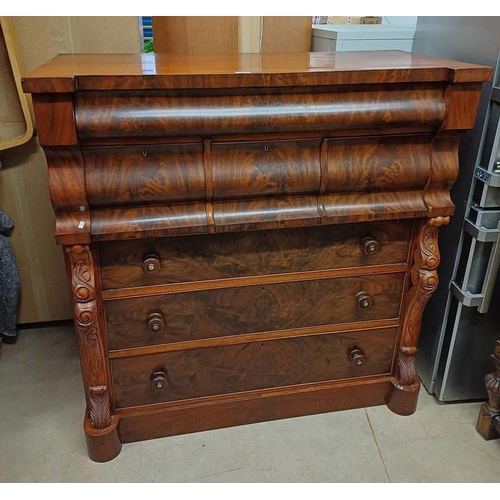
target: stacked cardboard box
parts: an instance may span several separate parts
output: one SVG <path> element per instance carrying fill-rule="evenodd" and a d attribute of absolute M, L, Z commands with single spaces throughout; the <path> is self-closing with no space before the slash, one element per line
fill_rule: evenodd
<path fill-rule="evenodd" d="M 366 17 L 344 16 L 313 16 L 313 24 L 352 24 L 382 24 L 382 17 L 364 16 Z"/>

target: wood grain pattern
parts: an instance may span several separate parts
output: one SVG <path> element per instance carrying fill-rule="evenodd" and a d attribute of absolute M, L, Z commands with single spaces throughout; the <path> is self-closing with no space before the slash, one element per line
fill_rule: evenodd
<path fill-rule="evenodd" d="M 325 214 L 324 223 L 334 224 L 378 220 L 388 220 L 402 218 L 416 218 L 425 216 L 428 208 L 424 200 L 424 191 L 406 191 L 396 192 L 389 191 L 385 192 L 368 192 L 329 194 L 324 196 L 324 204 Z M 446 209 L 450 206 L 441 206 L 442 209 Z"/>
<path fill-rule="evenodd" d="M 307 141 L 284 141 L 213 143 L 211 156 L 214 179 L 214 200 L 234 199 L 289 194 L 299 195 L 317 193 L 320 180 L 320 166 L 319 162 L 320 140 L 311 140 Z"/>
<path fill-rule="evenodd" d="M 236 231 L 243 231 L 317 225 L 321 223 L 321 218 L 318 208 L 318 200 L 317 195 L 311 196 L 289 196 L 223 201 L 214 202 L 214 219 L 217 232 Z"/>
<path fill-rule="evenodd" d="M 371 332 L 369 337 L 360 332 L 257 342 L 247 344 L 199 349 L 132 358 L 111 360 L 117 407 L 123 407 L 203 397 L 219 394 L 224 394 L 322 381 L 388 373 L 391 369 L 393 347 L 397 329 L 384 329 Z M 163 390 L 157 390 L 151 386 L 151 375 L 162 368 L 167 375 L 169 385 Z M 348 357 L 349 351 L 356 347 L 362 348 L 368 360 L 361 366 L 353 366 Z"/>
<path fill-rule="evenodd" d="M 87 418 L 84 422 L 84 430 L 86 439 L 89 458 L 95 462 L 107 462 L 117 457 L 121 451 L 122 447 L 122 439 L 119 427 L 120 420 L 116 415 L 112 415 L 110 425 L 103 429 L 97 429 L 91 426 Z"/>
<path fill-rule="evenodd" d="M 74 308 L 75 326 L 77 334 L 87 405 L 87 417 L 91 427 L 97 429 L 103 429 L 111 425 L 111 413 L 109 364 L 106 355 L 107 345 L 102 320 L 96 280 L 96 269 L 94 259 L 89 246 L 82 246 L 76 245 L 65 248 L 67 268 Z"/>
<path fill-rule="evenodd" d="M 456 179 L 458 174 L 458 156 L 460 136 L 456 134 L 437 135 L 432 142 L 432 148 L 430 157 L 432 166 L 432 173 L 428 188 L 430 190 L 439 189 L 442 191 L 448 191 Z"/>
<path fill-rule="evenodd" d="M 274 197 L 236 201 L 213 202 L 213 210 L 215 232 L 228 232 L 275 229 L 320 225 L 425 217 L 430 209 L 426 203 L 427 198 L 431 208 L 434 197 L 421 191 L 405 191 L 401 192 L 355 193 L 324 195 L 325 216 L 322 217 L 318 208 L 318 196 L 302 196 Z M 207 204 L 193 203 L 164 206 L 159 205 L 119 208 L 101 208 L 91 210 L 91 228 L 93 241 L 104 241 L 173 236 L 187 234 L 208 233 Z M 449 198 L 438 191 L 439 197 L 432 214 L 452 215 L 454 211 L 454 206 Z"/>
<path fill-rule="evenodd" d="M 448 86 L 446 93 L 447 114 L 444 126 L 444 130 L 465 130 L 473 128 L 475 123 L 477 109 L 481 95 L 482 83 L 470 84 L 465 84 L 458 83 Z"/>
<path fill-rule="evenodd" d="M 152 16 L 153 24 L 155 52 L 159 54 L 166 53 L 172 54 L 219 53 L 238 53 L 238 16 Z"/>
<path fill-rule="evenodd" d="M 268 340 L 283 339 L 309 336 L 314 335 L 325 335 L 335 333 L 362 331 L 368 334 L 372 330 L 386 328 L 399 327 L 399 318 L 376 320 L 343 323 L 335 325 L 322 325 L 289 330 L 284 330 L 243 334 L 239 334 L 231 336 L 184 341 L 167 344 L 161 344 L 114 350 L 110 348 L 109 353 L 109 359 L 117 359 L 186 350 L 219 346 L 242 344 L 253 342 L 260 342 Z"/>
<path fill-rule="evenodd" d="M 238 131 L 245 134 L 308 131 L 326 131 L 342 129 L 346 132 L 369 127 L 375 131 L 391 126 L 406 127 L 430 127 L 437 130 L 444 120 L 446 111 L 444 89 L 439 86 L 421 86 L 417 88 L 400 88 L 397 93 L 390 90 L 364 90 L 309 94 L 295 93 L 204 96 L 168 97 L 151 96 L 146 93 L 119 96 L 88 92 L 76 94 L 76 122 L 80 139 L 84 140 L 101 137 L 113 138 L 136 137 L 214 136 Z M 371 106 L 366 106 L 367 101 L 371 102 Z"/>
<path fill-rule="evenodd" d="M 460 136 L 456 133 L 446 133 L 441 136 L 436 136 L 432 142 L 431 155 L 431 162 L 432 168 L 431 177 L 424 193 L 424 200 L 427 207 L 427 217 L 448 216 L 454 214 L 454 205 L 450 196 L 450 189 L 457 177 L 459 170 L 458 153 Z"/>
<path fill-rule="evenodd" d="M 235 278 L 245 276 L 253 276 L 372 265 L 403 263 L 407 260 L 412 224 L 411 219 L 384 223 L 298 228 L 280 230 L 217 234 L 209 236 L 199 235 L 162 239 L 139 240 L 126 242 L 103 242 L 98 246 L 103 288 L 107 289 Z M 160 266 L 157 272 L 145 273 L 142 266 L 145 255 L 156 254 L 160 260 Z M 365 255 L 360 245 L 361 239 L 372 236 L 380 245 L 379 251 L 371 255 Z"/>
<path fill-rule="evenodd" d="M 113 148 L 82 148 L 85 165 L 85 179 L 90 207 L 101 207 L 159 203 L 200 201 L 205 199 L 205 180 L 202 159 L 202 145 L 184 145 Z"/>
<path fill-rule="evenodd" d="M 48 79 L 54 89 L 69 90 L 69 79 L 73 84 L 70 90 L 111 90 L 189 88 L 279 87 L 288 86 L 356 84 L 388 82 L 478 82 L 489 81 L 492 76 L 492 68 L 397 51 L 367 51 L 361 52 L 312 53 L 215 54 L 211 56 L 204 54 L 60 54 L 24 77 L 22 84 L 25 92 L 46 92 Z"/>
<path fill-rule="evenodd" d="M 415 136 L 413 137 L 397 137 L 339 140 L 330 140 L 328 147 L 328 182 L 326 188 L 326 193 L 335 193 L 368 191 L 369 192 L 396 190 L 424 189 L 430 178 L 431 168 L 429 151 L 433 136 Z"/>
<path fill-rule="evenodd" d="M 122 442 L 312 413 L 386 403 L 393 412 L 406 416 L 415 410 L 419 386 L 413 365 L 424 306 L 437 284 L 437 230 L 455 210 L 448 191 L 457 176 L 459 137 L 473 125 L 481 83 L 491 77 L 491 68 L 390 51 L 360 53 L 234 54 L 62 54 L 25 77 L 24 90 L 34 92 L 35 111 L 42 144 L 47 152 L 51 194 L 56 212 L 56 241 L 65 245 L 87 404 L 84 428 L 91 459 L 104 462 L 118 455 Z"/>
<path fill-rule="evenodd" d="M 449 217 L 439 217 L 422 221 L 416 240 L 416 246 L 413 266 L 411 270 L 411 277 L 412 287 L 409 291 L 407 297 L 407 303 L 405 307 L 405 315 L 403 319 L 401 343 L 405 346 L 416 346 L 420 329 L 420 324 L 423 310 L 428 301 L 437 287 L 439 281 L 437 271 L 440 261 L 440 256 L 438 244 L 438 231 L 441 226 L 449 223 Z M 416 379 L 416 375 L 412 378 Z"/>
<path fill-rule="evenodd" d="M 162 205 L 146 205 L 135 207 L 99 208 L 91 211 L 91 229 L 93 240 L 98 241 L 126 239 L 148 237 L 159 237 L 169 235 L 179 235 L 189 233 L 203 233 L 208 232 L 205 203 L 192 203 L 188 204 Z"/>
<path fill-rule="evenodd" d="M 438 232 L 440 227 L 449 223 L 449 217 L 437 217 L 421 221 L 415 241 L 416 245 L 411 273 L 411 287 L 407 293 L 402 320 L 399 350 L 398 349 L 395 375 L 392 382 L 394 388 L 388 399 L 389 408 L 402 397 L 409 396 L 405 398 L 410 400 L 414 403 L 408 410 L 400 411 L 403 415 L 415 412 L 417 399 L 416 395 L 421 385 L 415 370 L 415 359 L 423 312 L 427 303 L 439 284 L 437 269 L 440 262 L 440 256 L 438 244 Z"/>
<path fill-rule="evenodd" d="M 287 283 L 341 277 L 346 275 L 357 276 L 369 274 L 373 275 L 404 272 L 408 271 L 408 264 L 390 264 L 371 266 L 364 266 L 324 270 L 298 272 L 245 277 L 170 284 L 164 284 L 136 287 L 111 289 L 102 291 L 103 300 L 122 299 L 143 296 L 155 296 L 193 291 L 209 290 L 276 283 Z"/>
<path fill-rule="evenodd" d="M 115 349 L 259 332 L 289 329 L 354 321 L 398 318 L 404 277 L 402 273 L 376 276 L 362 276 L 239 287 L 182 293 L 178 294 L 106 301 L 104 305 L 107 320 L 110 348 Z M 146 326 L 150 313 L 161 313 L 166 324 L 162 331 L 151 333 Z M 373 304 L 365 310 L 358 308 L 355 295 L 364 291 L 372 298 Z"/>
<path fill-rule="evenodd" d="M 85 179 L 84 166 L 81 151 L 78 146 L 62 147 L 53 147 L 45 146 L 44 151 L 48 166 L 50 194 L 53 207 L 56 213 L 63 212 L 88 212 L 88 208 L 87 193 L 85 187 Z M 87 227 L 87 233 L 91 229 Z"/>
<path fill-rule="evenodd" d="M 309 52 L 311 47 L 312 25 L 310 16 L 263 16 L 262 53 L 277 53 L 282 52 L 287 53 L 300 52 Z"/>
<path fill-rule="evenodd" d="M 204 142 L 202 159 L 201 145 L 180 145 L 160 147 L 100 148 L 84 148 L 87 190 L 91 206 L 98 208 L 92 215 L 95 235 L 100 239 L 103 225 L 108 233 L 127 232 L 122 237 L 130 237 L 131 229 L 123 227 L 113 208 L 108 212 L 101 210 L 107 206 L 132 205 L 127 214 L 129 220 L 144 220 L 142 237 L 163 228 L 166 234 L 179 234 L 177 223 L 199 215 L 184 212 L 201 208 L 195 204 L 169 207 L 161 218 L 150 218 L 153 225 L 148 227 L 147 217 L 140 215 L 146 208 L 134 209 L 133 205 L 206 199 L 206 230 L 228 231 L 323 223 L 340 223 L 343 206 L 348 211 L 359 210 L 380 217 L 384 209 L 390 211 L 385 218 L 392 218 L 391 213 L 399 212 L 401 217 L 412 217 L 430 210 L 429 215 L 454 208 L 447 191 L 456 174 L 458 142 L 455 137 L 432 140 L 431 136 L 423 136 L 376 139 L 286 141 L 219 143 Z M 408 190 L 413 188 L 428 189 L 423 195 Z M 190 232 L 199 232 L 201 225 L 197 224 Z M 357 195 L 352 192 L 366 191 L 367 195 Z M 263 199 L 262 196 L 277 196 L 272 199 Z M 330 213 L 330 205 L 337 213 Z M 337 195 L 333 192 L 350 193 Z M 320 160 L 323 153 L 323 165 Z"/>
<path fill-rule="evenodd" d="M 211 150 L 211 139 L 204 139 L 203 144 L 203 165 L 205 181 L 205 191 L 206 209 L 208 232 L 212 234 L 215 230 L 215 224 L 213 212 L 214 185 Z"/>
<path fill-rule="evenodd" d="M 202 400 L 179 403 L 160 410 L 158 404 L 151 407 L 143 407 L 124 410 L 119 408 L 121 437 L 124 443 L 130 442 L 246 424 L 313 414 L 384 404 L 389 385 L 388 378 L 380 376 L 372 379 L 350 380 L 346 382 L 327 382 L 305 385 L 291 388 L 271 389 L 253 394 L 248 393 L 232 395 L 228 397 L 223 396 L 211 401 Z"/>
<path fill-rule="evenodd" d="M 74 118 L 74 112 L 73 95 L 68 93 L 54 94 L 33 94 L 33 106 L 36 118 L 36 128 L 41 146 L 66 146 L 77 145 L 78 141 Z"/>
<path fill-rule="evenodd" d="M 88 212 L 61 212 L 56 215 L 55 237 L 57 244 L 64 245 L 84 244 L 91 243 L 91 236 L 87 229 L 91 226 L 90 215 Z"/>

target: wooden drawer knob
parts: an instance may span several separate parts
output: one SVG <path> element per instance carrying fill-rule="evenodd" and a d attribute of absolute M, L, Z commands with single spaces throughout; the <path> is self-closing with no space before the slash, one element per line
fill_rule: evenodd
<path fill-rule="evenodd" d="M 360 348 L 356 347 L 352 349 L 351 349 L 348 354 L 349 361 L 355 366 L 361 366 L 366 362 L 366 358 L 363 352 Z"/>
<path fill-rule="evenodd" d="M 380 249 L 380 245 L 377 240 L 372 237 L 366 237 L 361 240 L 360 245 L 361 248 L 364 254 L 368 256 L 373 255 L 379 251 Z"/>
<path fill-rule="evenodd" d="M 355 299 L 357 304 L 360 309 L 368 309 L 372 304 L 372 300 L 370 296 L 364 292 L 358 292 L 360 293 L 356 294 Z"/>
<path fill-rule="evenodd" d="M 157 333 L 162 331 L 164 327 L 164 318 L 162 314 L 160 313 L 153 313 L 148 316 L 147 323 L 148 330 L 152 333 Z"/>
<path fill-rule="evenodd" d="M 151 378 L 152 384 L 152 388 L 157 391 L 159 391 L 163 390 L 167 387 L 168 383 L 167 374 L 163 371 L 157 371 L 152 374 Z"/>
<path fill-rule="evenodd" d="M 158 256 L 154 254 L 148 254 L 144 259 L 142 264 L 143 270 L 144 272 L 149 273 L 154 273 L 158 272 L 161 266 L 161 264 L 160 260 Z"/>

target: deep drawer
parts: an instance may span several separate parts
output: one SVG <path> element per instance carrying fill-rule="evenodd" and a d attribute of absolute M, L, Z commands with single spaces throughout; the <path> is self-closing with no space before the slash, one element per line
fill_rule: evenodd
<path fill-rule="evenodd" d="M 127 358 L 115 359 L 111 361 L 117 407 L 135 406 L 276 387 L 380 374 L 390 373 L 393 351 L 397 328 L 357 332 L 320 335 L 187 350 Z"/>
<path fill-rule="evenodd" d="M 378 319 L 398 318 L 404 278 L 404 273 L 361 276 L 227 288 L 104 301 L 110 349 L 117 349 L 245 334 Z"/>
<path fill-rule="evenodd" d="M 320 270 L 372 265 L 406 263 L 413 221 L 408 220 L 347 225 L 336 225 L 260 231 L 174 237 L 147 240 L 104 242 L 99 244 L 99 251 L 103 289 L 213 280 L 251 276 Z"/>

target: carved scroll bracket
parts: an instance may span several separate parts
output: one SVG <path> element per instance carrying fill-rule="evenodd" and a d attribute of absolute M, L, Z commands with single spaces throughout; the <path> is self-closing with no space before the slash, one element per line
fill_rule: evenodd
<path fill-rule="evenodd" d="M 67 257 L 74 311 L 75 324 L 81 356 L 83 377 L 87 395 L 88 407 L 88 417 L 92 428 L 103 429 L 111 424 L 111 419 L 108 375 L 102 329 L 100 324 L 97 298 L 94 260 L 89 245 L 75 245 L 64 247 Z"/>
<path fill-rule="evenodd" d="M 422 221 L 417 235 L 414 261 L 411 271 L 411 287 L 407 295 L 407 299 L 403 315 L 401 340 L 396 369 L 396 377 L 394 384 L 401 389 L 418 384 L 418 378 L 415 369 L 415 359 L 423 312 L 427 303 L 439 284 L 437 269 L 440 262 L 440 257 L 438 245 L 438 231 L 441 226 L 449 223 L 449 217 L 436 217 Z"/>

